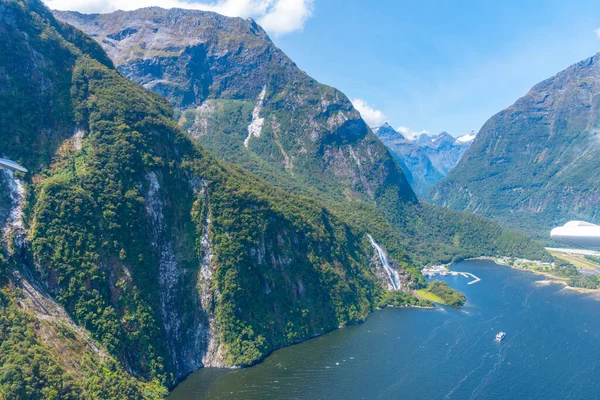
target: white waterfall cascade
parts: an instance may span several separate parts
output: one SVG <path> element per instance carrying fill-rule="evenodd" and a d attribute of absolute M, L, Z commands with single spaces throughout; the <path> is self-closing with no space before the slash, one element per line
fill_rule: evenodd
<path fill-rule="evenodd" d="M 244 141 L 244 145 L 246 148 L 249 146 L 249 142 L 252 137 L 260 137 L 262 129 L 264 122 L 264 118 L 259 117 L 262 110 L 267 88 L 265 85 L 260 93 L 255 106 L 252 113 L 252 120 L 248 128 L 248 135 Z"/>
<path fill-rule="evenodd" d="M 14 242 L 17 247 L 22 247 L 24 243 L 23 207 L 24 199 L 24 187 L 22 182 L 16 178 L 13 170 L 5 169 L 0 169 L 0 174 L 5 175 L 6 186 L 11 202 L 9 213 L 7 216 L 1 216 L 2 219 L 8 217 L 7 219 L 0 222 L 0 239 L 3 237 L 8 238 L 11 232 L 15 233 Z M 1 227 L 4 226 L 3 231 Z"/>
<path fill-rule="evenodd" d="M 377 253 L 385 271 L 388 277 L 393 290 L 400 290 L 400 277 L 397 271 L 391 267 L 388 257 L 387 253 L 375 242 L 372 236 L 368 233 L 368 237 L 372 246 Z"/>

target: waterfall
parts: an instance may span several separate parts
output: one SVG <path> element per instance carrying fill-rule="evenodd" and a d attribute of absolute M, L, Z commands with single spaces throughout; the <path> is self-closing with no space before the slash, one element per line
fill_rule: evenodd
<path fill-rule="evenodd" d="M 377 253 L 385 271 L 388 277 L 393 290 L 400 290 L 400 278 L 398 272 L 394 269 L 390 265 L 387 253 L 375 242 L 372 236 L 368 234 L 368 237 L 372 246 Z"/>
<path fill-rule="evenodd" d="M 249 142 L 252 137 L 260 137 L 262 129 L 264 122 L 264 118 L 261 118 L 260 116 L 264 103 L 267 87 L 265 85 L 260 93 L 255 106 L 252 113 L 252 120 L 248 128 L 248 136 L 244 141 L 244 145 L 246 148 L 249 146 Z"/>

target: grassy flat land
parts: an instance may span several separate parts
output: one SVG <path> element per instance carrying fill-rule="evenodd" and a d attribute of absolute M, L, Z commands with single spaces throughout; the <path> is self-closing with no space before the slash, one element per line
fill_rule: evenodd
<path fill-rule="evenodd" d="M 446 302 L 440 297 L 424 289 L 420 289 L 415 292 L 416 297 L 426 300 L 430 300 L 430 301 L 442 304 L 446 304 Z"/>
<path fill-rule="evenodd" d="M 552 255 L 565 261 L 569 262 L 579 268 L 582 268 L 591 271 L 596 272 L 600 272 L 600 264 L 594 262 L 587 259 L 582 255 L 576 254 L 570 254 L 559 252 L 551 252 Z"/>

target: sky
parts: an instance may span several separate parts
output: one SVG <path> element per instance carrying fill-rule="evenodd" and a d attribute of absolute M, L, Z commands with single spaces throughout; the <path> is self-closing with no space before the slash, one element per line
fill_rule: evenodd
<path fill-rule="evenodd" d="M 582 0 L 454 0 L 370 0 L 58 0 L 45 0 L 51 8 L 72 9 L 84 12 L 107 12 L 118 8 L 132 9 L 150 5 L 207 9 L 233 16 L 252 17 L 264 27 L 278 46 L 292 58 L 300 68 L 319 81 L 339 89 L 350 98 L 367 122 L 374 127 L 386 122 L 408 134 L 424 131 L 435 133 L 446 131 L 456 136 L 479 129 L 490 117 L 513 103 L 537 83 L 573 64 L 600 52 L 600 1 Z"/>

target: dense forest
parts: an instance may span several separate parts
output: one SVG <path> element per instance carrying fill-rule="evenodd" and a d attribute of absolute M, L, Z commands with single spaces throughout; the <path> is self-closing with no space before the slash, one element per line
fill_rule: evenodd
<path fill-rule="evenodd" d="M 462 294 L 452 289 L 446 282 L 436 280 L 429 283 L 427 287 L 426 291 L 431 293 L 436 296 L 442 299 L 445 304 L 455 307 L 460 307 L 464 305 L 466 301 L 466 297 Z"/>
<path fill-rule="evenodd" d="M 410 291 L 427 286 L 419 271 L 426 262 L 455 261 L 477 255 L 507 255 L 543 259 L 548 256 L 538 244 L 481 218 L 417 203 L 400 178 L 392 173 L 393 185 L 381 185 L 372 202 L 359 197 L 346 201 L 329 191 L 319 196 L 317 184 L 269 182 L 244 168 L 218 160 L 177 125 L 173 108 L 164 98 L 123 77 L 92 38 L 56 20 L 40 1 L 0 0 L 0 116 L 2 153 L 29 168 L 30 173 L 1 173 L 0 221 L 3 234 L 0 252 L 0 392 L 5 399 L 80 398 L 162 398 L 178 379 L 203 366 L 246 366 L 257 362 L 275 349 L 365 319 L 375 306 L 431 305 L 413 297 Z M 388 254 L 401 279 L 401 291 L 388 292 L 378 256 L 366 235 L 370 233 Z M 21 224 L 8 224 L 15 210 L 22 212 Z M 384 149 L 374 136 L 366 142 L 374 149 Z M 13 191 L 17 183 L 24 185 L 22 194 Z M 382 170 L 395 171 L 389 164 Z"/>

